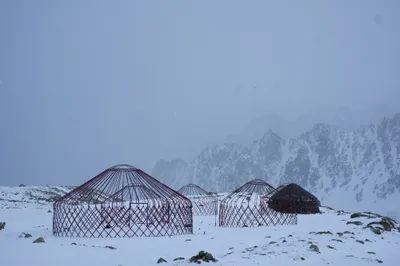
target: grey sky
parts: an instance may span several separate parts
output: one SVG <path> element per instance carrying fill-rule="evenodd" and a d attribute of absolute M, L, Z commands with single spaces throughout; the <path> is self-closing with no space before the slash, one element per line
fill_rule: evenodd
<path fill-rule="evenodd" d="M 287 117 L 298 115 L 314 107 L 329 104 L 345 105 L 356 108 L 382 103 L 398 106 L 400 94 L 400 30 L 400 1 L 294 1 L 98 1 L 5 1 L 0 1 L 0 163 L 0 185 L 26 184 L 79 184 L 109 166 L 119 163 L 129 163 L 149 172 L 157 159 L 192 155 L 201 147 L 242 128 L 245 123 L 257 116 L 271 112 Z"/>

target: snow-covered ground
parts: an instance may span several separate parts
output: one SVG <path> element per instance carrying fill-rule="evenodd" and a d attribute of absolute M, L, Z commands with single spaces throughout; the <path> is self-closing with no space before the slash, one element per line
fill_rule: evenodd
<path fill-rule="evenodd" d="M 0 222 L 6 222 L 5 228 L 0 231 L 0 265 L 15 266 L 45 266 L 49 265 L 66 266 L 92 265 L 101 266 L 135 265 L 139 266 L 156 265 L 158 260 L 163 257 L 167 262 L 160 265 L 193 265 L 188 260 L 202 250 L 212 254 L 218 261 L 208 263 L 212 265 L 233 265 L 237 266 L 262 265 L 305 265 L 309 266 L 331 264 L 343 266 L 348 265 L 399 265 L 400 255 L 400 233 L 397 228 L 379 235 L 364 226 L 373 221 L 380 221 L 380 217 L 372 218 L 362 217 L 350 218 L 351 214 L 323 208 L 323 214 L 313 215 L 300 215 L 298 225 L 254 228 L 220 228 L 215 226 L 216 217 L 194 217 L 194 234 L 169 237 L 106 239 L 61 238 L 52 235 L 52 204 L 43 197 L 48 192 L 38 193 L 39 187 L 33 195 L 28 188 L 0 188 Z M 46 243 L 32 243 L 39 237 L 43 237 Z M 346 224 L 350 221 L 360 221 L 362 225 Z M 14 195 L 12 202 L 5 198 L 10 193 Z M 20 237 L 23 233 L 30 233 L 32 237 Z M 315 251 L 313 245 L 318 246 L 319 252 Z M 182 256 L 183 260 L 173 260 Z M 53 190 L 48 187 L 42 190 Z M 27 197 L 26 193 L 32 196 Z"/>

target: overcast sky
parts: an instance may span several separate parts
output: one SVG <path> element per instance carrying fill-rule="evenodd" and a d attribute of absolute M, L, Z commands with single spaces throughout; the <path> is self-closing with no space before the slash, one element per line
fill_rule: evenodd
<path fill-rule="evenodd" d="M 110 166 L 120 163 L 128 163 L 149 172 L 158 159 L 180 157 L 197 152 L 200 147 L 239 130 L 253 118 L 271 112 L 287 117 L 293 117 L 320 105 L 335 104 L 358 108 L 381 103 L 399 106 L 400 90 L 400 0 L 288 1 L 107 1 L 91 0 L 47 1 L 37 0 L 33 1 L 3 0 L 0 4 L 0 185 L 32 184 L 80 184 Z"/>

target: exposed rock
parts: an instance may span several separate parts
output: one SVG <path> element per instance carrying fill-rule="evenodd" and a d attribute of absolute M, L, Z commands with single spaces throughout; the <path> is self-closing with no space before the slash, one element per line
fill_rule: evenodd
<path fill-rule="evenodd" d="M 157 264 L 162 263 L 167 263 L 167 261 L 165 259 L 161 258 L 159 258 L 157 262 Z"/>
<path fill-rule="evenodd" d="M 28 238 L 32 237 L 32 235 L 28 233 L 23 232 L 19 237 L 20 238 Z"/>
<path fill-rule="evenodd" d="M 357 226 L 360 226 L 364 224 L 360 221 L 349 221 L 345 224 L 353 224 Z"/>
<path fill-rule="evenodd" d="M 45 241 L 43 237 L 41 237 L 37 238 L 37 239 L 32 242 L 34 243 L 45 243 Z"/>
<path fill-rule="evenodd" d="M 337 234 L 337 235 L 342 237 L 344 234 L 349 234 L 354 235 L 354 232 L 346 231 L 342 232 L 335 233 Z"/>
<path fill-rule="evenodd" d="M 0 222 L 0 230 L 6 229 L 5 228 L 6 222 Z"/>
<path fill-rule="evenodd" d="M 245 251 L 250 252 L 255 250 L 258 246 L 251 246 L 253 247 L 249 247 L 245 249 Z"/>
<path fill-rule="evenodd" d="M 351 219 L 363 217 L 371 219 L 372 218 L 376 218 L 377 216 L 365 214 L 366 213 L 353 213 L 350 217 Z"/>
<path fill-rule="evenodd" d="M 338 210 L 337 213 L 337 215 L 344 215 L 349 214 L 349 213 L 342 210 Z"/>
<path fill-rule="evenodd" d="M 212 254 L 204 251 L 200 251 L 198 254 L 192 257 L 191 257 L 189 261 L 192 262 L 201 263 L 201 261 L 208 262 L 215 262 L 219 261 L 215 259 Z"/>
<path fill-rule="evenodd" d="M 370 228 L 371 231 L 378 235 L 382 234 L 385 231 L 389 231 L 389 232 L 396 228 L 396 222 L 392 219 L 388 217 L 382 217 L 380 221 L 375 221 L 368 224 L 367 225 L 365 228 Z"/>
<path fill-rule="evenodd" d="M 390 231 L 395 228 L 396 224 L 396 222 L 392 219 L 388 217 L 382 217 L 381 221 L 377 222 L 372 222 L 368 224 L 367 223 L 367 227 L 373 226 L 374 225 L 378 225 L 382 226 L 385 231 Z"/>
<path fill-rule="evenodd" d="M 333 234 L 329 231 L 322 231 L 320 232 L 310 232 L 310 234 L 314 234 L 319 235 L 327 234 L 331 235 Z"/>
<path fill-rule="evenodd" d="M 319 253 L 320 253 L 320 251 L 317 245 L 313 244 L 311 245 L 310 245 L 309 249 L 314 252 Z"/>
<path fill-rule="evenodd" d="M 369 227 L 372 232 L 378 235 L 382 234 L 384 230 L 383 228 L 374 227 L 370 226 L 372 227 Z"/>
<path fill-rule="evenodd" d="M 368 215 L 374 216 L 374 218 L 382 218 L 383 216 L 377 213 L 376 213 L 365 211 L 364 213 Z"/>

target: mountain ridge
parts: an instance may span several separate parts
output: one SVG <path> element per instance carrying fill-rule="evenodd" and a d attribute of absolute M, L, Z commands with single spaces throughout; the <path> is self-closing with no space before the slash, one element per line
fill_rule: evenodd
<path fill-rule="evenodd" d="M 180 161 L 179 165 L 163 161 L 163 166 L 157 163 L 151 174 L 177 190 L 188 183 L 195 183 L 210 191 L 221 192 L 229 192 L 251 179 L 260 178 L 265 180 L 274 186 L 284 183 L 295 182 L 314 193 L 324 202 L 328 205 L 340 208 L 344 205 L 350 204 L 356 208 L 363 207 L 367 210 L 374 210 L 384 208 L 386 212 L 395 212 L 400 214 L 399 208 L 392 203 L 391 207 L 388 202 L 400 200 L 400 112 L 390 118 L 386 117 L 379 123 L 363 125 L 354 130 L 346 130 L 339 127 L 323 123 L 317 123 L 309 130 L 302 133 L 299 137 L 286 140 L 282 138 L 272 130 L 268 130 L 260 139 L 256 140 L 249 146 L 241 144 L 229 143 L 218 145 L 204 149 L 190 162 Z"/>
<path fill-rule="evenodd" d="M 354 110 L 346 106 L 332 106 L 316 107 L 296 117 L 290 118 L 284 118 L 277 114 L 271 113 L 258 117 L 252 120 L 244 127 L 242 131 L 227 136 L 222 142 L 247 144 L 245 145 L 251 145 L 254 140 L 261 138 L 264 133 L 270 129 L 274 130 L 278 135 L 285 139 L 297 137 L 302 133 L 308 130 L 318 123 L 325 123 L 339 127 L 348 130 L 353 130 L 360 126 L 371 123 L 379 123 L 384 117 L 393 115 L 395 113 L 395 109 L 389 106 L 380 104 L 361 110 Z"/>

